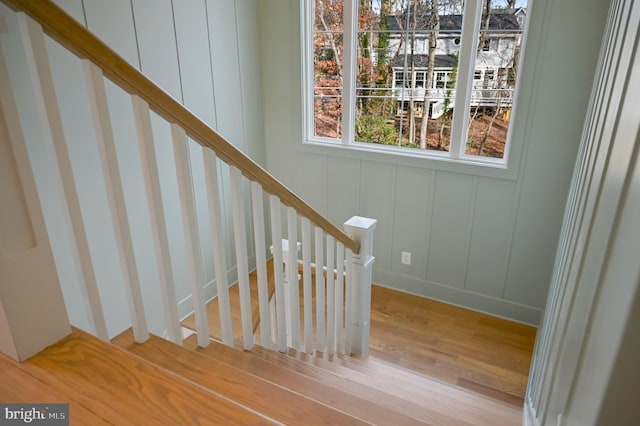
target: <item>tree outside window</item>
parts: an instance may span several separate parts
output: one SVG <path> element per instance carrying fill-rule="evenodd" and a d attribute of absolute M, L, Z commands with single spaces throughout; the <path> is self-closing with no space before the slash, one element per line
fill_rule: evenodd
<path fill-rule="evenodd" d="M 521 49 L 527 0 L 313 0 L 312 4 L 313 30 L 310 34 L 312 39 L 313 93 L 312 137 L 348 145 L 354 142 L 389 145 L 428 152 L 451 151 L 451 143 L 458 144 L 457 156 L 504 157 Z M 467 93 L 458 93 L 458 77 L 469 78 Z M 464 126 L 459 143 L 451 140 L 454 126 Z M 463 62 L 460 57 L 462 51 L 471 52 L 471 57 Z M 482 10 L 477 16 L 472 9 L 473 3 Z M 470 64 L 471 69 L 459 69 L 460 64 Z M 455 108 L 463 108 L 464 114 L 454 114 Z M 343 117 L 343 111 L 350 111 L 351 117 Z M 463 50 L 464 43 L 476 45 Z M 344 123 L 354 129 L 343 129 Z"/>

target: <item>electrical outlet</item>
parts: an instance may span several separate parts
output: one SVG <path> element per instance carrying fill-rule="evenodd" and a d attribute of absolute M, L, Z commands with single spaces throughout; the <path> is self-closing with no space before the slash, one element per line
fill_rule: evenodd
<path fill-rule="evenodd" d="M 401 254 L 401 263 L 405 265 L 410 265 L 411 263 L 411 254 L 412 253 L 403 251 Z"/>

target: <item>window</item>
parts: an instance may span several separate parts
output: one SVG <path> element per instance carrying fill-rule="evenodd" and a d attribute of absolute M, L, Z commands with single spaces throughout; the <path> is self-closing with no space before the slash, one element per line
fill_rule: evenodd
<path fill-rule="evenodd" d="M 434 88 L 438 88 L 441 89 L 446 88 L 447 83 L 449 80 L 449 72 L 445 72 L 439 71 L 434 74 L 436 75 Z"/>
<path fill-rule="evenodd" d="M 494 78 L 494 71 L 492 70 L 486 70 L 484 74 L 484 86 L 485 88 L 490 87 Z"/>
<path fill-rule="evenodd" d="M 512 2 L 505 0 L 399 0 L 307 0 L 305 36 L 306 84 L 305 97 L 307 140 L 321 143 L 349 145 L 424 155 L 433 157 L 505 163 L 509 124 L 518 71 L 526 10 L 526 0 L 517 1 L 519 8 L 507 8 Z"/>
<path fill-rule="evenodd" d="M 393 74 L 395 75 L 394 87 L 399 88 L 407 88 L 409 87 L 409 83 L 407 79 L 406 78 L 406 72 L 404 71 L 397 71 Z"/>

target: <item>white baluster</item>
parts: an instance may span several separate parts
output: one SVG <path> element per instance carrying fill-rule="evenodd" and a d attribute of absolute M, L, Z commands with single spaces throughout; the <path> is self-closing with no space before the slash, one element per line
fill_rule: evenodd
<path fill-rule="evenodd" d="M 311 264 L 311 237 L 310 230 L 311 226 L 310 222 L 307 218 L 301 217 L 302 237 L 302 247 L 303 269 L 303 288 L 304 310 L 304 331 L 305 351 L 309 353 L 313 353 L 313 323 L 312 300 L 312 287 Z"/>
<path fill-rule="evenodd" d="M 290 303 L 288 305 L 291 322 L 291 344 L 294 349 L 300 350 L 300 316 L 299 277 L 297 263 L 298 258 L 297 223 L 297 214 L 293 208 L 287 207 L 288 238 L 289 246 L 287 279 L 289 286 Z M 293 246 L 297 250 L 291 250 Z"/>
<path fill-rule="evenodd" d="M 145 190 L 149 212 L 156 259 L 158 263 L 159 280 L 165 312 L 165 323 L 169 331 L 178 318 L 178 314 L 174 280 L 170 257 L 167 226 L 162 201 L 158 167 L 151 125 L 149 105 L 135 94 L 132 98 L 132 104 L 143 173 L 144 178 Z M 177 337 L 181 342 L 181 335 Z"/>
<path fill-rule="evenodd" d="M 47 142 L 53 146 L 62 183 L 72 229 L 76 251 L 73 258 L 77 263 L 76 268 L 82 272 L 83 285 L 81 289 L 83 296 L 87 301 L 86 306 L 89 312 L 89 320 L 94 328 L 98 338 L 107 341 L 109 337 L 95 273 L 89 249 L 89 245 L 80 207 L 77 190 L 72 171 L 71 162 L 64 133 L 47 54 L 42 28 L 30 18 L 23 14 L 18 14 L 18 23 L 30 77 L 36 97 L 37 111 L 42 124 L 45 128 L 44 137 L 48 138 Z"/>
<path fill-rule="evenodd" d="M 340 242 L 337 243 L 336 258 L 335 287 L 335 303 L 334 307 L 335 311 L 335 328 L 336 351 L 339 353 L 344 353 L 343 339 L 344 301 L 344 245 Z M 331 274 L 333 277 L 333 273 L 331 270 Z"/>
<path fill-rule="evenodd" d="M 277 336 L 278 350 L 284 353 L 287 349 L 286 324 L 285 301 L 284 280 L 282 267 L 283 263 L 282 244 L 281 203 L 278 197 L 274 195 L 270 195 L 270 203 L 272 234 L 272 243 L 271 250 L 273 255 L 274 275 L 276 302 Z"/>
<path fill-rule="evenodd" d="M 324 247 L 324 237 L 322 229 L 316 226 L 315 231 L 315 265 L 316 304 L 316 346 L 317 350 L 324 352 L 325 348 L 325 335 L 326 331 L 325 322 L 325 280 L 323 270 L 324 261 L 323 257 Z"/>
<path fill-rule="evenodd" d="M 345 256 L 345 305 L 345 317 L 344 321 L 345 327 L 345 353 L 350 355 L 352 346 L 352 329 L 347 325 L 351 324 L 354 310 L 355 297 L 353 279 L 353 270 L 352 266 L 353 258 L 353 254 L 352 250 L 347 248 Z"/>
<path fill-rule="evenodd" d="M 284 306 L 286 337 L 286 342 L 288 347 L 293 347 L 292 340 L 292 324 L 291 311 L 292 313 L 291 304 L 291 286 L 289 274 L 290 270 L 289 245 L 289 241 L 283 238 L 281 242 L 282 251 L 282 255 L 284 267 L 283 280 Z"/>
<path fill-rule="evenodd" d="M 277 336 L 278 332 L 276 326 L 277 328 L 276 309 L 276 302 L 275 293 L 274 295 L 269 301 L 270 324 L 271 333 L 272 339 L 270 347 L 272 347 L 275 342 L 274 341 L 272 337 Z"/>
<path fill-rule="evenodd" d="M 372 254 L 373 248 L 373 233 L 378 220 L 355 216 L 344 223 L 345 233 L 351 238 L 360 243 L 360 254 L 353 254 L 351 267 L 352 277 L 352 285 L 354 297 L 353 302 L 353 312 L 349 314 L 350 322 L 347 326 L 351 328 L 349 334 L 351 338 L 351 348 L 347 351 L 349 355 L 354 354 L 364 357 L 368 357 L 369 349 L 371 295 L 371 287 L 372 269 L 375 258 Z"/>
<path fill-rule="evenodd" d="M 124 191 L 116 151 L 115 144 L 102 71 L 90 61 L 82 60 L 86 82 L 99 156 L 103 173 L 110 211 L 113 221 L 114 231 L 120 264 L 124 273 L 123 277 L 132 324 L 134 337 L 137 342 L 143 342 L 148 339 L 149 335 L 145 314 L 139 274 L 135 259 L 133 244 L 124 195 Z M 177 315 L 171 324 L 167 324 L 169 333 L 173 341 L 181 344 L 182 340 Z"/>
<path fill-rule="evenodd" d="M 326 300 L 327 336 L 327 352 L 330 354 L 334 354 L 336 349 L 335 334 L 335 289 L 333 276 L 334 270 L 334 250 L 335 242 L 334 237 L 327 235 L 326 240 L 327 259 L 326 284 L 327 288 L 326 295 Z"/>
<path fill-rule="evenodd" d="M 256 258 L 256 264 L 258 287 L 261 344 L 268 349 L 272 346 L 271 329 L 269 307 L 268 280 L 266 265 L 266 250 L 264 219 L 264 210 L 263 191 L 261 185 L 256 182 L 252 182 L 251 187 L 253 214 L 254 234 Z"/>
<path fill-rule="evenodd" d="M 297 263 L 297 254 L 301 247 L 300 243 L 296 243 L 294 250 L 290 250 L 290 241 L 286 239 L 281 239 L 282 256 L 284 267 L 283 281 L 284 303 L 284 308 L 286 336 L 286 342 L 289 347 L 295 347 L 293 344 L 293 317 L 294 297 L 292 293 L 292 279 L 294 283 L 299 283 L 299 279 Z M 294 265 L 291 264 L 292 261 L 296 261 Z M 295 253 L 290 256 L 291 251 Z M 295 272 L 294 274 L 292 271 L 292 267 Z"/>
<path fill-rule="evenodd" d="M 189 278 L 194 308 L 198 345 L 202 347 L 208 346 L 210 339 L 206 308 L 206 302 L 203 289 L 204 279 L 204 270 L 198 223 L 196 212 L 195 198 L 188 140 L 184 129 L 175 124 L 171 124 L 171 130 L 178 181 L 182 218 L 186 244 Z"/>
<path fill-rule="evenodd" d="M 254 343 L 253 332 L 252 311 L 249 278 L 247 247 L 246 229 L 244 207 L 242 196 L 242 176 L 240 170 L 233 166 L 230 166 L 230 175 L 233 216 L 233 222 L 235 238 L 236 263 L 238 276 L 238 280 L 243 337 L 243 346 L 246 351 L 252 349 Z"/>
<path fill-rule="evenodd" d="M 216 278 L 217 296 L 221 328 L 222 338 L 223 343 L 229 346 L 233 346 L 233 338 L 231 314 L 228 287 L 227 265 L 226 256 L 226 250 L 225 246 L 226 238 L 222 222 L 222 215 L 220 197 L 220 185 L 218 177 L 216 156 L 214 152 L 207 148 L 203 148 L 203 154 L 209 213 L 209 217 L 213 250 L 213 258 Z"/>

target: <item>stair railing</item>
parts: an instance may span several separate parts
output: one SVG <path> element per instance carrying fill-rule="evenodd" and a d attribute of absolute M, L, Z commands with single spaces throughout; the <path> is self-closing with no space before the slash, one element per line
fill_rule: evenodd
<path fill-rule="evenodd" d="M 229 166 L 232 199 L 233 229 L 242 321 L 242 346 L 249 351 L 255 343 L 251 307 L 243 188 L 250 185 L 252 218 L 257 269 L 261 344 L 284 352 L 288 346 L 298 350 L 336 352 L 366 356 L 368 348 L 372 263 L 372 243 L 376 220 L 354 216 L 346 222 L 342 231 L 122 58 L 50 0 L 0 0 L 17 13 L 21 37 L 38 103 L 46 113 L 41 119 L 50 133 L 50 142 L 54 149 L 72 224 L 73 236 L 78 249 L 86 296 L 97 337 L 108 340 L 107 329 L 93 266 L 88 255 L 88 241 L 82 218 L 45 44 L 44 33 L 82 59 L 97 140 L 121 262 L 123 266 L 132 325 L 136 341 L 143 342 L 148 336 L 140 280 L 133 254 L 132 238 L 126 214 L 122 179 L 116 153 L 105 87 L 104 76 L 130 94 L 143 168 L 147 201 L 151 219 L 168 335 L 175 343 L 182 344 L 182 339 L 169 252 L 167 225 L 160 194 L 159 172 L 151 127 L 150 110 L 170 123 L 176 165 L 184 231 L 186 237 L 190 277 L 199 346 L 207 346 L 210 339 L 203 289 L 203 269 L 188 145 L 188 136 L 203 147 L 216 283 L 223 343 L 233 345 L 227 275 L 228 263 L 225 252 L 226 232 L 222 225 L 221 198 L 217 168 L 220 162 Z M 275 315 L 271 311 L 267 287 L 266 256 L 265 193 L 268 197 L 275 278 Z M 303 319 L 297 302 L 285 305 L 285 299 L 299 301 L 298 268 L 298 251 L 287 247 L 302 247 Z M 286 210 L 287 237 L 282 240 L 282 207 Z M 312 283 L 312 268 L 329 271 L 316 273 Z M 315 319 L 312 303 L 315 286 Z M 301 230 L 301 242 L 298 241 L 298 224 Z"/>

